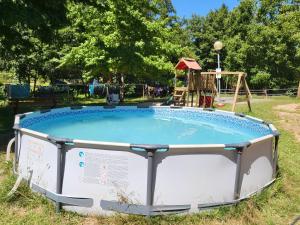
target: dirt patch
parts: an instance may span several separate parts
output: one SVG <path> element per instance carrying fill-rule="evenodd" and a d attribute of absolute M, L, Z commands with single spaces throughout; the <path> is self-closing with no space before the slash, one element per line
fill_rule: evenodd
<path fill-rule="evenodd" d="M 96 217 L 88 217 L 84 219 L 84 223 L 82 224 L 89 225 L 96 225 L 100 224 L 100 223 Z"/>
<path fill-rule="evenodd" d="M 275 107 L 274 108 L 280 119 L 280 123 L 283 128 L 293 133 L 298 141 L 300 142 L 300 104 L 287 104 L 285 105 L 279 105 Z"/>
<path fill-rule="evenodd" d="M 286 104 L 284 105 L 278 105 L 273 108 L 277 111 L 282 111 L 294 113 L 300 113 L 300 104 Z"/>
<path fill-rule="evenodd" d="M 12 207 L 10 207 L 9 210 L 10 213 L 16 216 L 24 218 L 22 217 L 26 217 L 27 213 L 28 215 L 28 210 L 24 209 L 26 208 L 14 206 Z"/>

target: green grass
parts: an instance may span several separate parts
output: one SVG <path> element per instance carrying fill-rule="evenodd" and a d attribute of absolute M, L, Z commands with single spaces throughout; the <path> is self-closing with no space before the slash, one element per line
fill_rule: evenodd
<path fill-rule="evenodd" d="M 249 113 L 245 104 L 241 104 L 237 105 L 237 111 L 252 115 L 274 123 L 281 133 L 279 148 L 279 163 L 280 169 L 276 182 L 259 194 L 248 200 L 241 202 L 237 206 L 225 207 L 192 215 L 170 216 L 162 216 L 150 218 L 139 216 L 116 215 L 111 217 L 87 217 L 68 212 L 64 212 L 56 214 L 53 204 L 47 200 L 31 192 L 26 184 L 22 184 L 15 195 L 10 198 L 5 197 L 13 185 L 16 178 L 13 175 L 11 171 L 11 164 L 4 163 L 4 153 L 0 153 L 0 224 L 271 224 L 290 224 L 297 215 L 300 216 L 300 145 L 295 139 L 294 135 L 284 130 L 280 126 L 279 119 L 272 109 L 276 105 L 292 103 L 300 103 L 300 101 L 293 98 L 285 97 L 276 97 L 264 102 L 259 102 L 252 104 L 253 112 Z M 230 109 L 229 104 L 221 109 Z M 90 104 L 86 100 L 82 100 L 82 103 Z M 3 126 L 7 126 L 11 123 L 7 122 Z"/>

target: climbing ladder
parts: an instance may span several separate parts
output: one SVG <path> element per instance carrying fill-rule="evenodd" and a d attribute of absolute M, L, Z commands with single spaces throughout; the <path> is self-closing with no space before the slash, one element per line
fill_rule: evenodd
<path fill-rule="evenodd" d="M 174 104 L 177 105 L 185 105 L 185 101 L 187 89 L 186 87 L 175 87 L 173 96 Z"/>

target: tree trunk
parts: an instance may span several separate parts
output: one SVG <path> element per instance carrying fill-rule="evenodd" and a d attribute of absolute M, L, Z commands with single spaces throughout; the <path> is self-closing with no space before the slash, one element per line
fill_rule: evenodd
<path fill-rule="evenodd" d="M 299 82 L 298 90 L 297 97 L 298 98 L 300 98 L 300 80 Z"/>
<path fill-rule="evenodd" d="M 36 87 L 37 80 L 37 76 L 35 76 L 34 79 L 33 91 L 33 95 L 35 95 Z"/>
<path fill-rule="evenodd" d="M 125 87 L 124 79 L 124 75 L 125 74 L 121 73 L 121 77 L 120 88 L 120 102 L 124 102 L 124 96 L 125 98 L 124 94 L 125 95 L 124 93 L 125 89 L 124 91 Z"/>
<path fill-rule="evenodd" d="M 29 74 L 27 77 L 27 81 L 30 86 L 31 80 L 31 76 Z"/>
<path fill-rule="evenodd" d="M 83 78 L 81 75 L 81 79 L 80 77 L 83 86 L 83 90 L 85 97 L 86 98 L 89 94 L 89 89 L 88 84 L 85 83 Z M 77 95 L 78 97 L 78 93 L 77 91 Z"/>

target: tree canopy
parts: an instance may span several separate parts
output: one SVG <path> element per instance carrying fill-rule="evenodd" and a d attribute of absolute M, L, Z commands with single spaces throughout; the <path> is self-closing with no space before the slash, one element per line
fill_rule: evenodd
<path fill-rule="evenodd" d="M 80 78 L 86 81 L 94 77 L 104 76 L 107 80 L 112 76 L 119 77 L 124 76 L 128 82 L 151 82 L 156 81 L 165 83 L 173 77 L 174 66 L 180 57 L 193 57 L 197 59 L 204 70 L 216 69 L 216 53 L 213 48 L 213 43 L 217 40 L 221 40 L 225 46 L 221 52 L 222 69 L 244 71 L 248 73 L 251 86 L 259 88 L 270 87 L 283 87 L 295 84 L 300 74 L 300 6 L 299 0 L 273 0 L 241 0 L 239 5 L 231 11 L 224 5 L 205 16 L 194 15 L 189 19 L 179 18 L 170 0 L 132 0 L 126 1 L 112 0 L 90 0 L 86 1 L 74 0 L 37 1 L 33 0 L 1 0 L 0 5 L 0 70 L 13 71 L 21 82 L 28 82 L 32 79 L 44 78 L 51 81 L 61 78 Z"/>
<path fill-rule="evenodd" d="M 278 0 L 274 1 L 260 0 L 242 0 L 239 5 L 230 12 L 224 4 L 220 9 L 210 12 L 206 17 L 194 16 L 187 23 L 187 30 L 190 34 L 190 38 L 194 45 L 195 52 L 206 69 L 213 69 L 217 67 L 216 62 L 216 53 L 212 47 L 212 43 L 217 40 L 223 41 L 225 46 L 221 53 L 223 68 L 228 70 L 235 71 L 239 70 L 247 72 L 251 85 L 258 88 L 267 87 L 285 87 L 294 84 L 299 77 L 300 71 L 299 39 L 300 31 L 300 5 L 293 1 L 289 1 Z"/>

